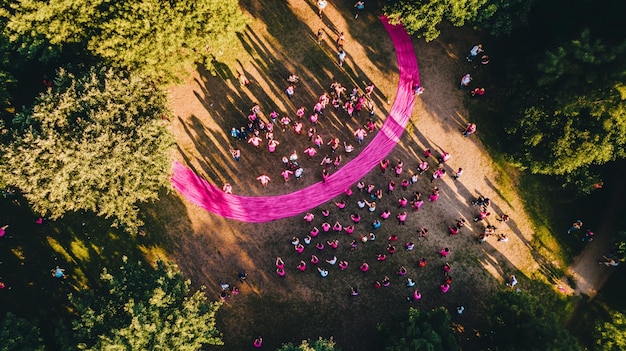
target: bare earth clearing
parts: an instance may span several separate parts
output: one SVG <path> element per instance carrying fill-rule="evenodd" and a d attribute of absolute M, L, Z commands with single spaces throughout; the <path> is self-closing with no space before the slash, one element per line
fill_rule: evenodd
<path fill-rule="evenodd" d="M 394 273 L 403 264 L 425 297 L 412 305 L 427 308 L 444 305 L 451 310 L 464 303 L 467 313 L 453 317 L 463 341 L 473 338 L 472 328 L 483 293 L 501 285 L 516 273 L 522 290 L 527 287 L 525 278 L 543 277 L 557 285 L 551 260 L 531 250 L 533 229 L 513 188 L 500 191 L 501 177 L 477 137 L 464 138 L 461 133 L 469 117 L 463 105 L 466 92 L 458 89 L 460 76 L 475 69 L 463 58 L 476 39 L 459 29 L 449 29 L 437 40 L 429 44 L 414 39 L 424 93 L 416 102 L 412 119 L 397 148 L 388 157 L 392 164 L 403 159 L 406 179 L 408 170 L 417 170 L 418 157 L 423 159 L 423 150 L 429 147 L 437 158 L 442 150 L 451 153 L 444 179 L 430 184 L 432 172 L 425 173 L 414 186 L 383 195 L 374 214 L 357 209 L 356 201 L 365 197 L 353 187 L 355 195 L 336 197 L 349 203 L 342 212 L 332 202 L 312 211 L 316 216 L 313 225 L 322 224 L 321 208 L 330 209 L 329 223 L 350 224 L 349 214 L 359 212 L 363 218 L 350 238 L 344 233 L 322 233 L 313 243 L 339 238 L 341 247 L 318 252 L 311 244 L 300 256 L 289 243 L 294 235 L 302 239 L 313 227 L 304 223 L 302 216 L 260 224 L 239 223 L 207 213 L 174 193 L 161 208 L 174 248 L 174 259 L 195 285 L 206 285 L 210 296 L 219 296 L 219 280 L 235 284 L 237 271 L 244 270 L 250 275 L 239 296 L 230 297 L 220 311 L 218 326 L 229 350 L 249 350 L 254 336 L 263 335 L 268 350 L 286 341 L 333 336 L 343 350 L 374 350 L 376 340 L 372 340 L 377 323 L 408 309 L 406 279 Z M 267 10 L 269 2 L 245 0 L 241 4 L 252 19 L 250 27 L 232 47 L 238 48 L 236 59 L 216 57 L 217 77 L 202 71 L 169 92 L 175 117 L 171 124 L 179 147 L 175 158 L 215 184 L 232 183 L 235 193 L 263 196 L 287 193 L 320 181 L 320 160 L 331 149 L 325 145 L 312 161 L 301 152 L 312 144 L 305 135 L 310 123 L 304 120 L 304 136 L 277 128 L 275 135 L 280 144 L 275 155 L 230 137 L 229 130 L 244 125 L 251 105 L 259 102 L 264 119 L 274 109 L 295 119 L 295 110 L 302 105 L 310 111 L 317 98 L 335 79 L 350 89 L 355 85 L 362 90 L 369 81 L 375 83 L 376 118 L 379 125 L 393 102 L 397 79 L 396 55 L 376 14 L 366 11 L 355 21 L 351 6 L 329 6 L 320 20 L 313 2 L 290 0 L 281 12 Z M 351 133 L 368 118 L 365 111 L 353 118 L 328 106 L 317 129 L 327 142 L 332 134 L 362 150 Z M 506 244 L 491 236 L 484 245 L 476 242 L 485 224 L 472 222 L 478 211 L 469 201 L 480 194 L 492 200 L 490 223 L 498 227 L 497 233 L 506 233 L 510 239 Z M 426 203 L 420 212 L 410 212 L 406 226 L 397 225 L 398 199 L 403 195 L 410 200 L 414 191 L 420 191 L 425 199 L 436 184 L 442 192 L 438 202 Z M 305 273 L 294 268 L 301 259 L 308 261 L 314 252 L 323 260 L 334 255 L 351 263 L 345 272 L 324 263 L 331 275 L 323 280 L 311 264 Z M 305 175 L 284 185 L 281 178 L 282 163 L 279 159 L 297 149 Z M 387 207 L 393 214 L 376 233 L 378 238 L 350 252 L 349 241 L 371 231 L 371 222 Z M 335 39 L 338 31 L 345 31 L 347 59 L 343 69 L 336 65 Z M 377 167 L 367 175 L 364 182 L 385 189 L 393 174 L 389 171 L 383 175 Z M 398 252 L 384 262 L 376 262 L 375 255 L 386 250 L 390 233 L 399 235 Z M 440 266 L 447 261 L 452 265 L 452 289 L 443 296 L 438 289 L 443 279 Z M 285 96 L 286 78 L 292 72 L 302 77 L 292 101 Z M 449 238 L 447 228 L 462 216 L 469 224 L 456 236 Z M 274 257 L 281 256 L 286 262 L 287 277 L 281 278 L 275 274 Z M 373 283 L 387 275 L 393 280 L 390 287 L 374 290 Z M 242 162 L 234 162 L 228 150 L 237 145 L 242 151 Z M 252 82 L 248 87 L 239 87 L 237 72 L 244 72 Z M 263 189 L 255 178 L 265 172 L 273 180 Z M 418 228 L 427 227 L 431 231 L 427 240 L 417 241 Z M 453 253 L 446 259 L 438 258 L 437 251 L 446 245 Z M 316 43 L 317 29 L 322 27 L 326 34 L 321 46 Z M 362 296 L 349 297 L 349 285 L 358 286 Z M 365 260 L 373 267 L 368 273 L 359 272 L 358 267 Z M 408 239 L 417 243 L 414 251 L 405 251 L 403 245 Z M 416 261 L 423 256 L 429 260 L 429 266 L 418 269 Z M 458 181 L 449 176 L 461 166 L 465 172 Z M 505 225 L 494 218 L 505 213 L 512 219 Z M 437 166 L 434 156 L 428 160 L 432 169 Z M 471 343 L 465 341 L 463 349 L 471 349 Z M 572 289 L 561 283 L 566 293 Z"/>

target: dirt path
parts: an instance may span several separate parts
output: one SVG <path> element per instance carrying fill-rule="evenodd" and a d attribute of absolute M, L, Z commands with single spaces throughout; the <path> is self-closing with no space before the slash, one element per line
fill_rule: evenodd
<path fill-rule="evenodd" d="M 616 268 L 607 266 L 596 263 L 601 259 L 603 254 L 611 250 L 613 244 L 612 237 L 617 230 L 624 229 L 617 226 L 622 223 L 618 217 L 618 210 L 623 208 L 626 199 L 623 195 L 626 190 L 624 179 L 626 179 L 626 167 L 622 166 L 616 171 L 612 183 L 612 195 L 602 216 L 601 225 L 597 230 L 593 241 L 584 249 L 580 255 L 575 258 L 573 263 L 568 269 L 568 274 L 572 276 L 576 284 L 575 294 L 583 294 L 593 298 L 602 287 Z"/>

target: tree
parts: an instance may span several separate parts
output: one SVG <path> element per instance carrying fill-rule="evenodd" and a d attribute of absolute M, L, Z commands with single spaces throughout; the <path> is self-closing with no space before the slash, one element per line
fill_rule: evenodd
<path fill-rule="evenodd" d="M 340 349 L 335 347 L 335 343 L 332 338 L 328 339 L 324 339 L 320 338 L 312 343 L 308 340 L 303 340 L 300 345 L 295 345 L 291 343 L 285 344 L 275 351 L 340 351 Z"/>
<path fill-rule="evenodd" d="M 595 350 L 600 351 L 618 351 L 626 349 L 626 316 L 620 312 L 614 310 L 611 314 L 611 321 L 597 322 L 595 328 L 595 333 L 596 345 Z"/>
<path fill-rule="evenodd" d="M 174 140 L 163 121 L 169 114 L 164 93 L 158 90 L 148 81 L 136 75 L 127 77 L 103 69 L 92 70 L 82 77 L 77 77 L 63 70 L 59 71 L 54 88 L 40 96 L 31 110 L 17 115 L 16 120 L 26 128 L 9 146 L 4 147 L 0 167 L 5 184 L 13 185 L 20 189 L 36 211 L 55 219 L 70 211 L 88 210 L 114 220 L 113 225 L 123 224 L 130 232 L 134 232 L 142 223 L 138 216 L 137 203 L 158 199 L 158 190 L 168 185 L 171 166 L 170 150 Z"/>
<path fill-rule="evenodd" d="M 0 351 L 44 351 L 43 341 L 41 337 L 39 328 L 34 325 L 29 321 L 23 318 L 20 318 L 9 312 L 5 316 L 0 327 Z"/>
<path fill-rule="evenodd" d="M 522 92 L 512 95 L 520 111 L 520 117 L 509 131 L 523 146 L 515 156 L 521 165 L 530 169 L 533 173 L 559 175 L 570 175 L 585 174 L 591 165 L 600 165 L 626 156 L 626 86 L 623 82 L 626 70 L 626 41 L 608 43 L 599 38 L 594 38 L 589 30 L 585 30 L 578 38 L 547 52 L 539 61 L 534 72 L 530 72 L 520 83 Z"/>
<path fill-rule="evenodd" d="M 87 52 L 104 60 L 106 64 L 115 68 L 139 72 L 152 78 L 165 82 L 180 78 L 181 72 L 192 67 L 194 63 L 201 63 L 210 68 L 214 57 L 219 56 L 224 47 L 237 40 L 236 33 L 244 30 L 247 20 L 240 9 L 236 0 L 182 1 L 132 0 L 128 1 L 82 0 L 75 1 L 63 0 L 44 2 L 36 0 L 22 0 L 13 4 L 5 14 L 7 21 L 6 31 L 10 39 L 26 57 L 39 59 L 46 62 L 63 54 Z"/>
<path fill-rule="evenodd" d="M 450 316 L 447 310 L 443 306 L 429 311 L 423 311 L 419 309 L 410 308 L 407 317 L 400 321 L 397 326 L 384 326 L 380 328 L 386 340 L 385 347 L 385 351 L 403 351 L 420 350 L 424 351 L 447 350 L 454 350 L 458 349 L 458 342 L 451 328 L 450 321 Z"/>
<path fill-rule="evenodd" d="M 510 36 L 515 29 L 526 27 L 528 23 L 529 16 L 534 0 L 489 0 L 478 12 L 475 21 L 482 28 L 488 30 L 491 35 L 498 36 Z"/>
<path fill-rule="evenodd" d="M 174 265 L 158 261 L 155 269 L 144 267 L 141 262 L 131 263 L 124 257 L 122 266 L 112 272 L 104 268 L 101 278 L 104 287 L 100 291 L 84 290 L 70 296 L 70 300 L 79 318 L 73 322 L 74 336 L 74 344 L 81 350 L 171 350 L 186 351 L 199 350 L 205 345 L 222 345 L 220 334 L 215 326 L 215 315 L 221 304 L 220 302 L 208 302 L 204 291 L 197 291 L 190 295 L 190 283 Z"/>
<path fill-rule="evenodd" d="M 490 339 L 487 344 L 498 350 L 534 350 L 555 351 L 559 350 L 568 351 L 583 350 L 577 341 L 565 328 L 559 316 L 545 299 L 541 300 L 524 292 L 502 291 L 490 300 L 491 307 L 487 314 L 485 331 L 482 335 L 489 335 Z"/>
<path fill-rule="evenodd" d="M 494 34 L 501 35 L 509 35 L 514 28 L 525 25 L 527 15 L 530 11 L 532 0 L 517 0 L 513 1 L 503 0 L 398 0 L 385 7 L 383 11 L 389 18 L 391 23 L 402 23 L 410 34 L 417 34 L 428 42 L 436 39 L 440 33 L 438 26 L 442 21 L 447 20 L 455 26 L 462 26 L 466 23 L 471 23 L 486 27 Z"/>

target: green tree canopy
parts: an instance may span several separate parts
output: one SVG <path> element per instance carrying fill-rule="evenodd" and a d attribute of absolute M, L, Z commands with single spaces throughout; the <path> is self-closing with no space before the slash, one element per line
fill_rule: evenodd
<path fill-rule="evenodd" d="M 104 60 L 107 65 L 120 69 L 136 71 L 153 78 L 168 81 L 180 77 L 180 73 L 189 68 L 195 63 L 201 63 L 210 68 L 212 58 L 219 55 L 222 49 L 237 39 L 236 33 L 244 29 L 247 19 L 241 11 L 236 0 L 180 1 L 142 0 L 116 1 L 56 0 L 52 1 L 20 0 L 11 4 L 10 11 L 4 11 L 7 23 L 5 32 L 11 41 L 25 57 L 45 61 L 73 52 L 87 52 Z"/>
<path fill-rule="evenodd" d="M 385 338 L 385 351 L 412 351 L 416 350 L 425 351 L 448 350 L 456 350 L 458 347 L 457 339 L 452 330 L 450 322 L 450 316 L 448 312 L 445 308 L 442 307 L 427 311 L 411 308 L 405 318 L 399 322 L 398 326 L 382 326 L 381 331 Z"/>
<path fill-rule="evenodd" d="M 473 23 L 488 28 L 492 34 L 501 35 L 508 35 L 515 28 L 526 24 L 526 18 L 531 8 L 532 0 L 517 0 L 513 1 L 505 0 L 397 0 L 386 6 L 383 11 L 389 18 L 392 23 L 402 23 L 410 34 L 417 34 L 428 42 L 436 39 L 440 33 L 438 27 L 442 21 L 447 20 L 455 26 L 462 26 L 467 23 Z"/>
<path fill-rule="evenodd" d="M 490 336 L 488 345 L 498 350 L 515 350 L 570 351 L 583 350 L 577 341 L 565 328 L 559 317 L 550 304 L 524 292 L 502 291 L 490 300 L 490 309 L 487 313 L 485 335 Z"/>
<path fill-rule="evenodd" d="M 220 302 L 208 302 L 204 292 L 198 291 L 190 295 L 190 283 L 174 265 L 159 261 L 156 268 L 146 267 L 140 263 L 128 262 L 125 256 L 123 265 L 111 271 L 104 269 L 101 278 L 104 288 L 97 291 L 85 290 L 69 296 L 78 317 L 74 324 L 73 345 L 77 345 L 78 349 L 91 351 L 118 350 L 139 350 L 190 351 L 199 350 L 205 345 L 222 345 L 220 334 L 215 326 L 215 315 L 221 304 Z"/>
<path fill-rule="evenodd" d="M 611 320 L 604 322 L 597 322 L 595 328 L 595 333 L 596 345 L 594 349 L 598 351 L 617 351 L 626 350 L 626 316 L 618 311 L 613 311 L 611 314 Z"/>
<path fill-rule="evenodd" d="M 580 37 L 545 53 L 538 61 L 534 71 L 520 78 L 521 89 L 529 89 L 512 97 L 520 108 L 520 117 L 509 131 L 523 146 L 516 156 L 520 164 L 536 173 L 544 174 L 567 175 L 585 171 L 592 165 L 600 165 L 626 156 L 626 86 L 624 82 L 626 75 L 626 41 L 616 43 L 606 42 L 599 38 L 594 39 L 590 31 L 584 30 Z"/>
<path fill-rule="evenodd" d="M 29 321 L 23 318 L 20 318 L 9 312 L 5 316 L 0 326 L 0 351 L 44 351 L 43 341 L 41 337 L 39 328 L 34 325 Z"/>
<path fill-rule="evenodd" d="M 18 114 L 16 120 L 26 128 L 9 146 L 4 147 L 1 162 L 2 176 L 6 184 L 14 185 L 20 189 L 36 211 L 56 219 L 69 211 L 89 210 L 106 217 L 114 217 L 114 225 L 123 224 L 131 233 L 142 223 L 138 216 L 137 203 L 157 199 L 159 190 L 167 185 L 171 167 L 170 151 L 174 141 L 162 118 L 169 116 L 164 93 L 156 89 L 150 82 L 135 75 L 124 77 L 109 70 L 92 70 L 80 78 L 61 70 L 55 82 L 55 87 L 39 97 L 32 110 Z"/>
<path fill-rule="evenodd" d="M 340 349 L 335 347 L 335 343 L 332 338 L 328 339 L 324 339 L 320 338 L 312 343 L 310 340 L 303 340 L 300 345 L 295 345 L 291 343 L 284 344 L 279 348 L 275 351 L 340 351 Z"/>

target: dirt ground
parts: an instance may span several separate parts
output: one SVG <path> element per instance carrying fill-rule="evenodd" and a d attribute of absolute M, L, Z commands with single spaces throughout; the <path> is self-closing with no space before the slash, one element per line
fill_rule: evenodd
<path fill-rule="evenodd" d="M 378 238 L 350 252 L 347 234 L 323 233 L 312 243 L 338 238 L 342 246 L 336 250 L 317 253 L 322 261 L 334 255 L 351 263 L 346 272 L 326 264 L 331 274 L 324 280 L 314 270 L 299 273 L 294 266 L 302 259 L 307 261 L 316 250 L 309 246 L 301 256 L 290 245 L 293 235 L 302 239 L 313 226 L 305 224 L 301 216 L 262 224 L 239 223 L 212 215 L 174 194 L 168 197 L 168 230 L 175 246 L 174 259 L 195 285 L 205 285 L 210 295 L 218 296 L 220 280 L 235 283 L 238 270 L 250 274 L 239 295 L 228 298 L 217 319 L 228 349 L 248 349 L 254 336 L 263 335 L 269 348 L 282 342 L 333 336 L 343 350 L 374 350 L 377 340 L 372 340 L 377 324 L 412 306 L 404 299 L 412 291 L 404 286 L 406 279 L 394 273 L 403 264 L 425 297 L 415 307 L 447 306 L 452 313 L 464 349 L 472 349 L 473 329 L 484 301 L 479 297 L 494 288 L 503 287 L 513 273 L 519 278 L 521 290 L 527 288 L 527 279 L 543 276 L 567 293 L 573 290 L 553 275 L 555 262 L 531 250 L 533 228 L 514 189 L 501 189 L 501 175 L 478 138 L 461 136 L 461 131 L 471 119 L 462 104 L 468 93 L 457 86 L 462 75 L 476 70 L 463 58 L 478 39 L 463 29 L 446 28 L 439 39 L 428 44 L 416 38 L 414 43 L 425 93 L 417 99 L 411 122 L 395 150 L 388 157 L 392 163 L 403 159 L 406 170 L 416 170 L 425 148 L 432 149 L 434 157 L 445 151 L 453 155 L 445 167 L 448 175 L 432 184 L 430 170 L 406 191 L 396 190 L 380 199 L 374 215 L 358 209 L 355 201 L 365 197 L 362 193 L 337 198 L 312 212 L 317 216 L 313 224 L 321 226 L 323 208 L 330 209 L 329 223 L 349 224 L 350 213 L 361 213 L 364 220 L 357 225 L 353 237 L 371 232 L 370 222 L 388 207 L 393 214 L 376 233 Z M 318 96 L 335 81 L 362 89 L 371 81 L 375 84 L 376 121 L 380 126 L 393 102 L 398 75 L 395 54 L 376 13 L 367 10 L 356 20 L 350 6 L 330 4 L 321 20 L 312 1 L 289 0 L 281 11 L 267 1 L 244 0 L 241 4 L 252 20 L 249 28 L 233 46 L 241 47 L 235 59 L 216 57 L 217 75 L 202 71 L 169 91 L 175 117 L 171 125 L 178 144 L 175 158 L 215 184 L 231 183 L 235 193 L 267 196 L 295 191 L 319 181 L 320 159 L 330 149 L 327 145 L 310 161 L 301 152 L 311 144 L 306 136 L 299 136 L 289 130 L 274 132 L 280 144 L 275 155 L 230 137 L 230 128 L 243 126 L 252 104 L 259 103 L 265 119 L 272 109 L 295 118 L 295 110 L 302 105 L 310 111 Z M 331 135 L 354 144 L 358 153 L 363 147 L 358 145 L 351 131 L 366 121 L 367 113 L 353 118 L 342 111 L 325 112 L 316 130 L 327 138 Z M 397 225 L 398 198 L 419 191 L 426 197 L 435 185 L 442 191 L 440 199 L 409 215 L 406 226 Z M 297 149 L 306 172 L 301 180 L 282 183 L 280 158 Z M 485 223 L 472 222 L 479 210 L 469 202 L 480 194 L 491 199 L 491 215 Z M 499 242 L 492 236 L 482 245 L 476 240 L 488 222 L 510 237 L 509 242 Z M 374 169 L 365 177 L 364 182 L 385 189 L 393 174 Z M 345 32 L 347 59 L 344 68 L 337 67 L 335 41 L 339 31 Z M 384 262 L 376 262 L 375 254 L 385 251 L 390 234 L 398 234 L 398 252 Z M 452 265 L 452 290 L 443 296 L 438 290 L 443 278 L 440 266 L 447 261 Z M 302 77 L 292 101 L 285 96 L 286 78 L 292 72 Z M 281 256 L 286 262 L 287 276 L 281 279 L 275 274 L 274 257 Z M 461 218 L 468 220 L 460 235 L 449 237 L 447 228 Z M 390 288 L 373 289 L 373 283 L 387 275 L 393 280 Z M 228 149 L 236 145 L 242 150 L 242 162 L 233 162 Z M 263 189 L 255 179 L 262 172 L 273 178 L 268 187 Z M 422 227 L 430 229 L 428 239 L 417 241 L 417 230 Z M 247 87 L 240 86 L 236 78 L 242 72 L 252 81 Z M 364 275 L 357 268 L 362 261 L 371 262 L 372 270 Z M 439 258 L 436 251 L 448 246 L 452 253 L 447 259 Z M 348 295 L 350 286 L 357 286 L 362 294 L 354 300 Z M 418 270 L 416 263 L 421 256 L 429 259 L 429 266 Z M 404 251 L 403 243 L 410 240 L 417 244 L 414 251 Z M 341 212 L 332 201 L 347 200 L 348 207 Z M 453 315 L 460 303 L 467 307 L 464 316 Z M 461 166 L 465 171 L 459 180 L 449 177 Z M 320 27 L 325 34 L 322 44 L 317 45 L 316 34 Z M 495 218 L 507 213 L 512 219 L 504 225 Z M 429 158 L 431 169 L 436 167 L 436 158 Z"/>

